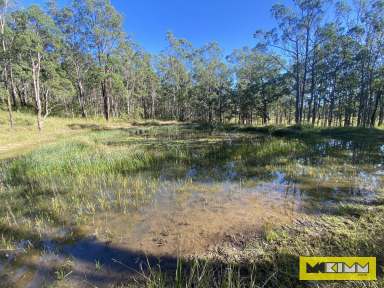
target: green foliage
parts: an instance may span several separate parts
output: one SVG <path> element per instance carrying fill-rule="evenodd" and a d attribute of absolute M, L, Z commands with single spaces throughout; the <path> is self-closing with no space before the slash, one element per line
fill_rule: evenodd
<path fill-rule="evenodd" d="M 12 108 L 37 106 L 39 99 L 34 99 L 35 86 L 43 104 L 43 114 L 78 115 L 84 117 L 103 114 L 105 118 L 118 117 L 206 122 L 210 124 L 219 123 L 262 124 L 328 126 L 379 126 L 384 124 L 383 67 L 382 62 L 383 54 L 384 20 L 381 11 L 383 5 L 381 0 L 360 1 L 355 8 L 341 2 L 329 6 L 327 1 L 295 1 L 289 6 L 281 4 L 272 5 L 272 14 L 277 24 L 275 30 L 256 32 L 257 44 L 253 49 L 247 48 L 237 49 L 225 58 L 216 42 L 197 47 L 185 39 L 177 38 L 173 33 L 167 33 L 168 47 L 158 55 L 150 55 L 128 38 L 123 30 L 123 18 L 108 0 L 74 1 L 61 8 L 51 0 L 46 11 L 35 5 L 25 9 L 3 9 L 3 30 L 1 34 L 5 48 L 0 51 L 3 57 L 4 82 L 10 92 Z M 326 7 L 333 11 L 334 18 L 326 21 L 324 16 Z M 33 80 L 33 66 L 38 64 L 37 79 L 37 84 Z M 346 21 L 356 14 L 356 22 Z"/>

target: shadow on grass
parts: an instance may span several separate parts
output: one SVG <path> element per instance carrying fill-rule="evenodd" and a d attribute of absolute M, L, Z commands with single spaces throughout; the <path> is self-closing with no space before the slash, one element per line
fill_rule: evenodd
<path fill-rule="evenodd" d="M 2 263 L 5 268 L 21 269 L 18 271 L 29 271 L 35 274 L 28 287 L 40 287 L 44 284 L 52 283 L 58 279 L 59 272 L 63 270 L 65 281 L 84 282 L 92 286 L 101 287 L 114 287 L 119 284 L 132 285 L 139 287 L 150 286 L 157 287 L 229 287 L 240 284 L 244 287 L 257 287 L 256 285 L 268 287 L 303 287 L 297 279 L 298 271 L 298 257 L 288 254 L 276 254 L 274 259 L 270 261 L 261 261 L 256 264 L 245 263 L 235 264 L 225 263 L 218 260 L 191 260 L 179 258 L 175 255 L 163 256 L 148 255 L 140 251 L 134 251 L 115 246 L 111 243 L 102 242 L 93 237 L 85 237 L 71 244 L 60 244 L 54 240 L 46 239 L 41 242 L 35 242 L 35 251 L 42 255 L 36 260 L 30 260 L 24 255 L 19 255 L 12 259 L 23 258 L 22 263 Z M 1 228 L 2 233 L 7 233 L 33 241 L 39 236 L 32 233 L 18 231 L 15 227 Z M 12 284 L 12 278 L 10 274 L 0 276 L 3 285 Z M 70 262 L 69 268 L 64 265 L 69 258 Z M 46 243 L 50 243 L 48 248 Z"/>
<path fill-rule="evenodd" d="M 198 127 L 198 125 L 194 125 L 189 123 L 165 122 L 157 121 L 151 121 L 141 122 L 136 121 L 132 122 L 127 122 L 127 124 L 131 124 L 131 128 L 113 127 L 108 127 L 101 125 L 95 124 L 91 124 L 75 123 L 67 125 L 70 129 L 75 130 L 81 130 L 102 131 L 121 130 L 123 131 L 130 130 L 134 128 L 143 127 L 168 127 L 172 126 L 187 127 Z"/>
<path fill-rule="evenodd" d="M 312 140 L 320 140 L 324 137 L 343 140 L 348 141 L 356 141 L 361 142 L 372 141 L 384 141 L 384 130 L 376 128 L 345 127 L 329 128 L 309 128 L 293 126 L 281 128 L 277 127 L 270 126 L 268 127 L 249 127 L 239 128 L 239 131 L 244 132 L 253 133 L 251 132 L 260 133 L 267 133 L 276 136 L 280 137 L 297 138 L 304 139 L 308 138 Z"/>
<path fill-rule="evenodd" d="M 102 242 L 93 237 L 86 237 L 72 244 L 62 244 L 54 243 L 54 248 L 48 253 L 43 243 L 40 247 L 40 252 L 44 252 L 38 261 L 23 261 L 22 266 L 30 271 L 34 271 L 35 275 L 29 287 L 41 287 L 41 285 L 56 281 L 58 277 L 58 272 L 63 271 L 64 276 L 61 281 L 81 283 L 97 287 L 228 287 L 268 287 L 272 288 L 283 287 L 289 288 L 298 287 L 314 287 L 315 282 L 302 282 L 298 280 L 299 270 L 299 257 L 296 253 L 294 247 L 290 253 L 285 249 L 277 249 L 277 246 L 271 245 L 271 250 L 263 257 L 235 263 L 225 262 L 221 260 L 196 260 L 178 258 L 176 255 L 163 256 L 149 255 L 139 251 L 134 251 L 116 246 L 111 243 Z M 333 282 L 322 282 L 322 285 L 315 287 L 360 287 L 357 282 L 347 282 L 337 285 Z M 364 243 L 360 243 L 356 249 L 361 252 L 359 256 L 375 256 L 380 257 L 380 253 L 376 255 L 364 255 L 370 252 Z M 58 262 L 49 262 L 50 255 L 55 255 L 54 259 L 62 259 Z M 7 278 L 3 278 L 3 284 L 12 281 L 11 277 Z M 63 265 L 66 259 L 70 259 L 70 267 Z M 383 272 L 379 268 L 378 275 L 380 280 Z M 9 232 L 14 234 L 19 233 L 11 228 Z M 22 235 L 33 239 L 34 235 Z M 372 284 L 364 287 L 377 287 Z M 378 264 L 382 265 L 381 257 Z M 116 285 L 131 285 L 129 286 L 114 286 Z M 306 256 L 318 256 L 316 255 L 302 255 Z M 327 237 L 323 237 L 325 242 Z M 301 244 L 305 247 L 305 243 Z"/>
<path fill-rule="evenodd" d="M 107 128 L 100 125 L 94 124 L 84 124 L 77 123 L 73 124 L 69 124 L 68 127 L 73 130 L 84 130 L 99 131 L 103 131 L 108 130 Z"/>
<path fill-rule="evenodd" d="M 274 136 L 300 138 L 300 139 L 307 138 L 313 138 L 330 137 L 336 139 L 357 141 L 376 140 L 384 141 L 384 129 L 375 128 L 353 127 L 324 127 L 326 128 L 307 126 L 299 126 L 295 125 L 291 126 L 243 126 L 235 124 L 197 124 L 193 125 L 189 125 L 189 129 L 194 129 L 200 131 L 218 131 L 231 132 L 254 133 L 268 134 Z"/>

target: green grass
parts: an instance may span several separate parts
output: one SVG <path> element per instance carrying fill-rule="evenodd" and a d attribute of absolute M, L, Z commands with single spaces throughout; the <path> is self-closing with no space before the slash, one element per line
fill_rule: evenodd
<path fill-rule="evenodd" d="M 352 127 L 320 127 L 307 125 L 297 126 L 296 125 L 285 127 L 287 126 L 264 126 L 260 127 L 254 126 L 244 126 L 232 124 L 224 124 L 210 125 L 205 124 L 201 125 L 198 125 L 198 129 L 205 130 L 211 130 L 232 132 L 253 133 L 259 133 L 282 137 L 306 139 L 318 140 L 326 137 L 330 137 L 336 139 L 360 141 L 384 141 L 384 126 L 372 128 Z"/>
<path fill-rule="evenodd" d="M 10 217 L 16 219 L 18 229 L 27 230 L 33 235 L 42 235 L 44 231 L 48 231 L 58 225 L 67 225 L 84 223 L 88 217 L 107 210 L 123 211 L 140 206 L 151 198 L 158 181 L 154 178 L 139 176 L 140 172 L 150 167 L 154 168 L 161 159 L 150 153 L 146 153 L 138 148 L 121 151 L 115 151 L 94 143 L 87 143 L 75 140 L 70 142 L 64 141 L 46 148 L 42 148 L 20 158 L 4 164 L 2 168 L 4 191 L 0 196 L 3 207 L 7 202 L 9 206 L 1 212 L 3 228 L 15 223 L 10 222 Z M 6 238 L 9 233 L 3 233 Z"/>

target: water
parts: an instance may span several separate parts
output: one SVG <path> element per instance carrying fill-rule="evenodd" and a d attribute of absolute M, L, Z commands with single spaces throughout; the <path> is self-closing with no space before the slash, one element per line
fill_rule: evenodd
<path fill-rule="evenodd" d="M 188 127 L 177 132 L 170 130 L 130 130 L 111 135 L 96 136 L 95 141 L 113 149 L 124 149 L 133 145 L 140 145 L 150 153 L 154 151 L 164 156 L 160 166 L 124 176 L 131 180 L 146 179 L 155 183 L 150 200 L 135 208 L 122 211 L 113 207 L 99 212 L 80 227 L 83 237 L 79 240 L 62 243 L 49 239 L 42 241 L 43 255 L 36 246 L 32 258 L 19 252 L 16 260 L 10 258 L 1 260 L 1 270 L 9 275 L 7 280 L 23 286 L 26 282 L 31 287 L 39 287 L 43 281 L 54 281 L 56 277 L 52 276 L 68 258 L 71 262 L 69 271 L 62 276 L 75 287 L 85 287 L 90 284 L 100 287 L 126 279 L 160 263 L 163 269 L 175 269 L 177 257 L 201 256 L 221 245 L 227 236 L 240 235 L 246 230 L 260 231 L 265 224 L 279 225 L 288 223 L 303 214 L 314 214 L 331 213 L 339 203 L 368 203 L 375 200 L 383 192 L 384 174 L 384 145 L 380 143 L 357 142 L 326 138 L 307 140 L 276 138 L 263 135 L 196 131 Z M 108 202 L 116 201 L 114 186 L 105 185 L 103 192 Z M 58 233 L 62 236 L 71 232 L 71 228 L 63 227 Z M 19 246 L 24 249 L 27 239 L 23 239 Z M 99 270 L 96 263 L 102 265 Z"/>

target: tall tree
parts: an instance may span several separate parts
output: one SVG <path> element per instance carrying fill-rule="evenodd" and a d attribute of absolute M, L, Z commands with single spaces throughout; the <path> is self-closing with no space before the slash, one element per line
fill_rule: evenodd
<path fill-rule="evenodd" d="M 272 14 L 276 20 L 278 27 L 268 32 L 257 31 L 255 36 L 261 39 L 258 45 L 270 47 L 281 51 L 290 61 L 291 68 L 288 69 L 295 82 L 294 87 L 296 96 L 295 101 L 295 118 L 296 124 L 301 124 L 303 117 L 304 102 L 307 90 L 308 80 L 308 74 L 310 70 L 310 62 L 311 54 L 315 50 L 313 46 L 316 42 L 314 38 L 322 19 L 324 13 L 323 8 L 325 1 L 317 0 L 294 0 L 294 7 L 286 6 L 282 4 L 275 4 L 272 9 Z"/>
<path fill-rule="evenodd" d="M 32 6 L 24 11 L 19 11 L 14 15 L 16 22 L 16 45 L 19 55 L 24 58 L 25 62 L 29 61 L 30 65 L 30 69 L 32 76 L 32 81 L 36 112 L 37 116 L 37 125 L 39 130 L 42 130 L 43 126 L 41 90 L 42 90 L 41 76 L 42 68 L 46 61 L 49 61 L 50 54 L 54 53 L 55 49 L 60 45 L 60 40 L 57 36 L 59 31 L 57 29 L 52 19 L 37 6 Z"/>
<path fill-rule="evenodd" d="M 10 56 L 11 50 L 10 52 L 7 46 L 7 37 L 9 41 L 10 35 L 10 30 L 6 31 L 7 19 L 9 6 L 10 4 L 9 0 L 0 0 L 0 25 L 1 49 L 1 53 L 0 53 L 2 61 L 2 74 L 4 82 L 6 98 L 8 110 L 9 120 L 9 124 L 12 129 L 13 125 L 13 117 L 11 99 L 11 95 L 15 98 L 15 87 L 13 81 L 12 65 L 10 61 Z M 14 105 L 16 105 L 16 101 L 14 100 Z"/>
<path fill-rule="evenodd" d="M 88 1 L 72 1 L 73 11 L 77 16 L 75 23 L 82 30 L 82 34 L 87 37 L 81 43 L 86 43 L 87 47 L 97 64 L 103 102 L 103 110 L 104 116 L 107 121 L 110 119 L 111 109 L 111 101 L 110 90 L 113 89 L 112 84 L 112 67 L 111 58 L 113 54 L 117 49 L 124 38 L 124 34 L 122 31 L 122 17 L 111 4 L 109 0 L 92 0 Z"/>

